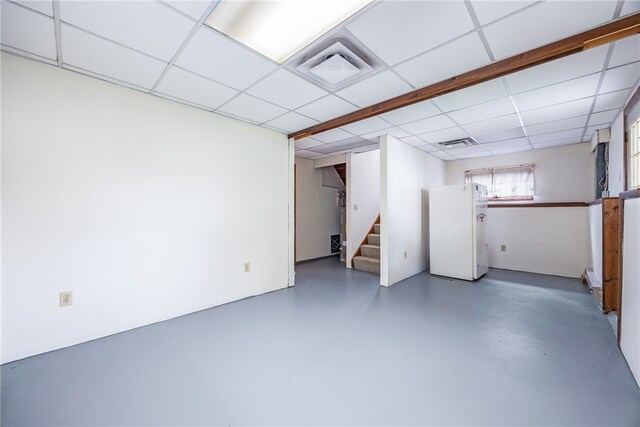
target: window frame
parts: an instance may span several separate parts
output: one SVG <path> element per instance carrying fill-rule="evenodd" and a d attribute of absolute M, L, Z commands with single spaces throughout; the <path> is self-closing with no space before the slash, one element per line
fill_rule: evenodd
<path fill-rule="evenodd" d="M 466 184 L 468 175 L 479 174 L 483 172 L 488 172 L 492 174 L 497 171 L 501 171 L 521 169 L 530 169 L 533 176 L 533 182 L 534 194 L 532 195 L 493 197 L 488 197 L 487 201 L 500 202 L 525 201 L 530 201 L 534 200 L 535 194 L 535 164 L 530 163 L 528 164 L 523 164 L 507 166 L 492 167 L 488 168 L 472 169 L 466 170 L 464 178 Z"/>
<path fill-rule="evenodd" d="M 625 106 L 623 110 L 623 132 L 624 138 L 623 145 L 624 159 L 623 163 L 624 187 L 623 185 L 624 191 L 632 190 L 635 188 L 640 188 L 640 187 L 636 187 L 630 188 L 629 176 L 630 172 L 630 154 L 629 154 L 631 142 L 630 133 L 631 127 L 631 123 L 629 123 L 629 115 L 634 108 L 640 101 L 640 87 L 638 87 Z M 640 135 L 640 127 L 638 131 Z M 636 118 L 640 120 L 640 117 Z M 640 170 L 636 172 L 640 173 Z"/>

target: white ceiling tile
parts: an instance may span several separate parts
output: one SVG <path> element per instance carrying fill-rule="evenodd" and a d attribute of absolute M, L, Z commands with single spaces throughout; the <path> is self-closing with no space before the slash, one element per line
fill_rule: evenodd
<path fill-rule="evenodd" d="M 168 72 L 156 89 L 159 92 L 200 105 L 214 109 L 226 102 L 236 95 L 238 91 L 214 82 L 174 66 Z"/>
<path fill-rule="evenodd" d="M 635 36 L 622 39 L 616 42 L 610 59 L 609 66 L 610 68 L 626 64 L 633 62 L 640 61 L 640 34 Z"/>
<path fill-rule="evenodd" d="M 532 148 L 528 145 L 523 145 L 521 146 L 490 150 L 490 153 L 493 155 L 509 154 L 511 153 L 528 151 Z"/>
<path fill-rule="evenodd" d="M 307 149 L 315 147 L 323 144 L 323 143 L 315 139 L 309 137 L 301 139 L 295 141 L 295 148 L 298 149 Z"/>
<path fill-rule="evenodd" d="M 358 109 L 356 106 L 334 95 L 329 95 L 297 109 L 298 112 L 304 115 L 320 121 L 326 121 L 352 112 Z"/>
<path fill-rule="evenodd" d="M 53 15 L 53 4 L 52 0 L 13 0 L 14 2 L 34 10 L 52 17 Z M 3 7 L 5 2 L 3 0 Z"/>
<path fill-rule="evenodd" d="M 640 0 L 625 0 L 622 8 L 620 16 L 625 16 L 629 14 L 640 12 Z"/>
<path fill-rule="evenodd" d="M 399 1 L 383 2 L 368 11 L 351 23 L 347 27 L 353 34 L 390 66 L 435 47 L 474 29 L 473 23 L 463 1 L 458 0 L 450 1 Z"/>
<path fill-rule="evenodd" d="M 486 151 L 480 151 L 478 152 L 463 153 L 455 154 L 456 159 L 462 159 L 473 158 L 490 156 L 492 154 Z"/>
<path fill-rule="evenodd" d="M 261 123 L 271 120 L 287 112 L 287 110 L 246 94 L 240 94 L 240 95 L 221 107 L 219 110 L 233 115 L 240 118 L 245 118 L 254 122 Z"/>
<path fill-rule="evenodd" d="M 444 115 L 440 115 L 428 118 L 405 124 L 400 127 L 411 134 L 421 134 L 431 132 L 456 126 L 456 123 Z"/>
<path fill-rule="evenodd" d="M 594 108 L 594 112 L 598 112 L 613 109 L 619 109 L 623 107 L 625 102 L 628 97 L 630 93 L 629 88 L 624 90 L 598 95 Z"/>
<path fill-rule="evenodd" d="M 290 112 L 277 118 L 266 123 L 266 124 L 278 129 L 280 129 L 289 133 L 303 129 L 314 125 L 319 122 L 294 112 Z"/>
<path fill-rule="evenodd" d="M 340 129 L 332 129 L 319 134 L 313 135 L 313 138 L 318 140 L 324 143 L 331 143 L 337 141 L 348 139 L 353 137 L 353 135 Z"/>
<path fill-rule="evenodd" d="M 53 60 L 57 59 L 54 25 L 53 19 L 5 1 L 0 2 L 1 12 L 1 34 L 0 39 L 2 44 Z"/>
<path fill-rule="evenodd" d="M 479 22 L 481 25 L 485 25 L 496 20 L 519 10 L 534 3 L 537 0 L 521 1 L 509 1 L 499 0 L 495 1 L 489 0 L 472 0 L 471 2 Z"/>
<path fill-rule="evenodd" d="M 501 79 L 496 79 L 476 85 L 441 96 L 433 99 L 433 102 L 446 112 L 463 108 L 508 96 L 508 94 Z"/>
<path fill-rule="evenodd" d="M 312 151 L 304 150 L 296 150 L 295 153 L 295 157 L 299 157 L 308 159 L 312 159 L 320 154 Z"/>
<path fill-rule="evenodd" d="M 437 145 L 428 144 L 425 144 L 417 146 L 417 148 L 423 151 L 430 153 L 438 151 L 440 151 L 440 150 Z"/>
<path fill-rule="evenodd" d="M 587 119 L 588 115 L 577 117 L 550 122 L 543 123 L 529 126 L 526 126 L 526 131 L 529 136 L 566 130 L 578 128 L 583 128 L 586 124 Z"/>
<path fill-rule="evenodd" d="M 486 150 L 491 151 L 506 149 L 525 146 L 527 147 L 530 145 L 528 137 L 520 137 L 522 138 L 517 138 L 499 141 L 490 143 L 482 144 Z"/>
<path fill-rule="evenodd" d="M 399 125 L 440 114 L 440 112 L 429 100 L 411 105 L 379 115 L 387 121 L 395 125 Z"/>
<path fill-rule="evenodd" d="M 188 15 L 196 20 L 200 19 L 207 8 L 212 2 L 212 0 L 162 0 L 166 3 Z M 217 4 L 217 0 L 213 2 Z"/>
<path fill-rule="evenodd" d="M 506 76 L 505 78 L 509 85 L 512 94 L 514 94 L 558 83 L 604 70 L 603 69 L 608 49 L 608 45 L 600 47 L 559 59 Z"/>
<path fill-rule="evenodd" d="M 600 79 L 600 74 L 594 74 L 565 82 L 521 93 L 513 96 L 516 105 L 520 111 L 525 111 L 570 101 L 582 98 L 594 96 Z"/>
<path fill-rule="evenodd" d="M 420 87 L 439 82 L 490 63 L 490 59 L 478 34 L 474 32 L 466 36 L 426 53 L 394 67 L 397 72 L 415 86 Z"/>
<path fill-rule="evenodd" d="M 379 130 L 369 133 L 361 135 L 364 139 L 376 140 L 382 135 L 390 135 L 398 139 L 410 136 L 410 134 L 401 129 L 397 127 L 390 128 Z"/>
<path fill-rule="evenodd" d="M 486 143 L 507 140 L 519 138 L 525 136 L 524 130 L 520 126 L 515 128 L 509 129 L 485 135 L 474 136 L 478 141 L 482 143 Z"/>
<path fill-rule="evenodd" d="M 599 93 L 605 93 L 633 87 L 640 75 L 640 62 L 630 64 L 606 70 Z"/>
<path fill-rule="evenodd" d="M 604 125 L 609 124 L 615 120 L 619 113 L 618 109 L 613 110 L 603 111 L 601 112 L 593 113 L 589 119 L 587 126 Z"/>
<path fill-rule="evenodd" d="M 520 115 L 525 126 L 578 116 L 589 114 L 593 103 L 593 97 L 590 97 L 555 105 L 521 112 Z"/>
<path fill-rule="evenodd" d="M 435 151 L 428 153 L 436 157 L 446 161 L 455 160 L 455 157 L 449 154 L 444 151 Z"/>
<path fill-rule="evenodd" d="M 602 0 L 600 1 L 548 1 L 522 11 L 508 18 L 490 25 L 484 28 L 484 33 L 496 59 L 500 59 L 525 52 L 529 50 L 580 32 L 596 26 L 612 19 L 618 1 L 612 0 Z"/>
<path fill-rule="evenodd" d="M 61 27 L 62 41 L 64 48 L 63 58 L 64 63 L 112 78 L 145 88 L 151 88 L 158 79 L 166 66 L 164 62 L 146 56 L 119 45 L 70 26 L 63 23 Z"/>
<path fill-rule="evenodd" d="M 60 16 L 63 21 L 119 43 L 168 62 L 172 59 L 178 49 L 194 26 L 194 22 L 156 2 L 142 1 L 60 1 Z"/>
<path fill-rule="evenodd" d="M 580 143 L 584 142 L 577 138 L 568 138 L 570 139 L 566 139 L 537 144 L 533 144 L 534 148 L 535 149 L 539 149 L 555 147 Z"/>
<path fill-rule="evenodd" d="M 176 61 L 177 65 L 237 89 L 243 90 L 276 68 L 274 63 L 252 52 L 221 35 L 203 26 L 189 43 Z"/>
<path fill-rule="evenodd" d="M 461 155 L 469 154 L 474 153 L 484 152 L 486 153 L 487 151 L 483 145 L 474 145 L 470 146 L 455 147 L 444 150 L 448 153 L 457 157 Z"/>
<path fill-rule="evenodd" d="M 368 140 L 358 137 L 352 137 L 348 139 L 335 142 L 334 143 L 324 144 L 321 146 L 314 147 L 313 150 L 317 152 L 327 154 L 351 151 L 353 149 L 374 144 L 372 141 Z"/>
<path fill-rule="evenodd" d="M 280 69 L 259 82 L 248 90 L 247 93 L 281 106 L 292 110 L 326 95 L 326 91 L 307 81 L 284 69 Z"/>
<path fill-rule="evenodd" d="M 412 90 L 412 87 L 406 83 L 392 72 L 388 70 L 351 85 L 335 93 L 336 94 L 358 106 L 363 107 L 369 106 L 376 103 L 402 94 Z"/>
<path fill-rule="evenodd" d="M 505 116 L 483 121 L 465 125 L 463 127 L 469 135 L 475 137 L 475 136 L 491 134 L 504 130 L 516 128 L 521 124 L 516 113 L 511 115 Z"/>
<path fill-rule="evenodd" d="M 448 113 L 449 117 L 460 124 L 466 124 L 498 117 L 516 113 L 512 103 L 508 97 L 477 105 Z"/>
<path fill-rule="evenodd" d="M 415 146 L 430 145 L 428 143 L 421 139 L 416 136 L 407 136 L 409 137 L 400 138 L 401 141 L 409 145 Z"/>
<path fill-rule="evenodd" d="M 432 132 L 418 135 L 421 139 L 431 144 L 436 144 L 442 142 L 468 137 L 468 135 L 462 128 L 458 127 L 454 127 L 450 128 Z"/>
<path fill-rule="evenodd" d="M 389 128 L 389 123 L 378 117 L 375 116 L 346 125 L 341 128 L 346 131 L 355 135 L 362 135 L 370 133 L 379 130 Z"/>
<path fill-rule="evenodd" d="M 531 136 L 530 140 L 533 145 L 538 144 L 561 140 L 569 139 L 573 139 L 579 141 L 584 131 L 584 128 L 579 128 L 562 131 L 543 134 Z"/>

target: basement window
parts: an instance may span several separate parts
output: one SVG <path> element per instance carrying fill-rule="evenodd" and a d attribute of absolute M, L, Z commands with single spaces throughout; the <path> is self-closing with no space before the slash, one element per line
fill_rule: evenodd
<path fill-rule="evenodd" d="M 465 179 L 466 183 L 475 183 L 485 185 L 487 188 L 489 200 L 498 201 L 525 200 L 533 200 L 534 194 L 534 164 L 523 165 L 504 167 L 469 170 L 465 172 Z"/>

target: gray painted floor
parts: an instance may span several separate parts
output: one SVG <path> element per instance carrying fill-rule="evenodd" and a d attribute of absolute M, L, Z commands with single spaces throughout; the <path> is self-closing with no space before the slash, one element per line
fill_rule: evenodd
<path fill-rule="evenodd" d="M 616 344 L 611 327 L 579 280 L 495 270 L 475 284 L 432 277 L 424 272 L 388 289 L 377 287 L 377 275 L 343 268 L 334 258 L 298 265 L 297 286 L 2 366 L 2 425 L 185 425 L 290 424 L 393 425 L 404 424 L 525 425 L 640 425 L 640 393 Z"/>

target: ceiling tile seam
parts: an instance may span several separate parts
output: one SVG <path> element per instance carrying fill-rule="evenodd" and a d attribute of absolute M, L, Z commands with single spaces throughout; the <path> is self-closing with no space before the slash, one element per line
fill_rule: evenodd
<path fill-rule="evenodd" d="M 608 68 L 613 52 L 616 42 L 609 44 L 603 67 L 600 78 L 597 85 L 594 98 L 590 109 L 588 114 L 587 121 L 583 130 L 582 139 L 584 139 L 589 123 L 590 119 L 595 107 L 599 94 L 601 88 L 606 74 L 609 68 Z"/>
<path fill-rule="evenodd" d="M 173 101 L 189 106 L 203 110 L 212 113 L 214 112 L 214 109 L 188 100 L 165 93 L 157 91 L 149 94 L 154 96 Z"/>
<path fill-rule="evenodd" d="M 479 28 L 469 31 L 454 38 L 444 42 L 434 47 L 417 54 L 399 62 L 390 66 L 391 68 L 396 67 L 435 50 L 443 47 L 449 44 L 472 34 L 480 29 L 484 29 L 492 25 L 507 19 L 524 11 L 531 8 L 543 3 L 546 0 L 541 0 L 537 2 L 527 6 L 523 8 L 513 12 L 503 17 L 497 19 L 479 27 Z M 490 61 L 495 63 L 495 60 Z"/>
<path fill-rule="evenodd" d="M 57 60 L 45 57 L 25 50 L 21 49 L 2 43 L 0 43 L 0 51 L 5 52 L 5 53 L 29 60 L 40 61 L 47 64 L 57 66 Z"/>
<path fill-rule="evenodd" d="M 534 147 L 528 133 L 521 116 L 520 111 L 518 107 L 512 94 L 511 89 L 505 77 L 501 77 L 500 79 L 502 83 L 505 90 L 509 96 L 510 101 L 515 111 L 524 135 L 527 139 L 532 150 Z"/>
<path fill-rule="evenodd" d="M 52 0 L 53 16 L 54 24 L 55 46 L 56 44 L 57 61 L 58 67 L 61 68 L 63 64 L 63 55 L 62 50 L 61 31 L 60 8 L 59 0 Z"/>
<path fill-rule="evenodd" d="M 339 98 L 343 101 L 348 103 L 356 109 L 360 108 L 359 107 L 351 102 L 346 100 L 331 92 L 330 92 L 321 97 L 307 103 L 298 107 L 294 110 L 291 110 L 299 114 L 314 120 L 317 120 L 312 117 L 310 117 L 298 111 L 299 109 L 304 108 L 314 103 L 322 100 L 331 96 L 334 96 Z"/>
<path fill-rule="evenodd" d="M 29 11 L 50 19 L 53 19 L 54 17 L 35 9 L 33 9 L 23 4 L 16 2 L 12 0 L 2 0 L 2 2 L 5 2 L 13 5 L 25 10 Z"/>
<path fill-rule="evenodd" d="M 431 132 L 429 132 L 417 133 L 419 134 L 408 132 L 412 135 L 425 142 L 426 143 L 436 147 L 439 151 L 448 153 L 447 149 L 443 148 L 437 144 L 434 144 L 424 140 L 420 135 L 426 135 L 430 133 L 442 131 L 452 129 L 457 127 L 463 130 L 467 136 L 470 136 L 468 132 L 455 120 L 447 115 L 447 113 L 443 112 L 441 108 L 434 103 L 432 103 L 438 111 L 442 112 L 441 113 L 455 124 L 455 126 L 453 126 Z M 415 121 L 425 120 L 424 119 L 420 119 Z M 435 115 L 431 117 L 436 117 Z M 409 122 L 414 123 L 415 122 Z"/>
<path fill-rule="evenodd" d="M 233 90 L 237 92 L 240 92 L 237 88 L 230 86 L 227 84 L 218 81 L 194 71 L 188 69 L 178 65 L 174 64 L 173 67 L 182 70 L 182 71 L 193 75 L 208 81 L 219 85 Z"/>
<path fill-rule="evenodd" d="M 89 77 L 95 78 L 100 80 L 126 88 L 132 89 L 144 93 L 149 94 L 148 89 L 141 86 L 118 79 L 101 74 L 96 72 L 90 71 L 80 67 L 74 66 L 70 64 L 63 64 L 63 69 L 69 71 Z"/>
<path fill-rule="evenodd" d="M 482 29 L 472 4 L 470 0 L 464 0 L 464 3 L 470 16 L 474 26 L 482 43 L 491 62 L 495 62 L 496 59 L 492 52 L 487 40 Z"/>
<path fill-rule="evenodd" d="M 147 57 L 158 61 L 166 64 L 168 60 L 165 60 L 139 50 L 130 46 L 125 45 L 121 43 L 85 29 L 78 26 L 65 21 L 61 19 L 61 24 L 64 24 L 82 32 L 94 36 L 103 40 L 119 46 Z"/>
<path fill-rule="evenodd" d="M 218 3 L 213 1 L 207 8 L 199 20 L 195 22 L 193 27 L 175 53 L 171 59 L 167 64 L 157 80 L 150 90 L 150 94 L 154 92 L 162 81 L 164 79 L 175 62 L 202 26 L 204 21 L 211 13 L 215 7 Z M 164 2 L 160 2 L 158 3 L 164 4 Z"/>
<path fill-rule="evenodd" d="M 155 2 L 165 7 L 173 12 L 178 14 L 185 18 L 186 18 L 193 22 L 197 22 L 198 20 L 189 15 L 173 6 L 170 4 L 160 0 L 155 0 Z M 210 4 L 207 8 L 207 10 L 210 6 Z"/>
<path fill-rule="evenodd" d="M 618 0 L 616 7 L 614 11 L 612 19 L 614 20 L 619 18 L 623 7 L 625 2 L 625 0 Z"/>
<path fill-rule="evenodd" d="M 414 90 L 418 88 L 418 87 L 414 85 L 401 75 L 393 68 L 388 68 L 388 72 L 389 71 L 401 80 L 412 88 L 412 90 Z"/>

